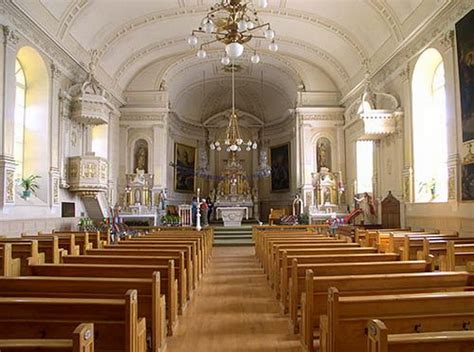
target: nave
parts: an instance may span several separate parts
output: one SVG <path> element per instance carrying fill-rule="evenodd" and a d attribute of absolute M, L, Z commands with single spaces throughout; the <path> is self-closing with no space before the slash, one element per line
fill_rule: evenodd
<path fill-rule="evenodd" d="M 288 352 L 301 351 L 301 345 L 297 335 L 292 334 L 288 319 L 279 312 L 279 306 L 266 281 L 265 276 L 254 255 L 254 247 L 216 247 L 213 251 L 213 258 L 208 271 L 183 317 L 175 335 L 168 340 L 167 352 L 189 351 L 200 352 L 226 351 L 230 352 L 245 351 L 265 352 L 269 351 Z"/>

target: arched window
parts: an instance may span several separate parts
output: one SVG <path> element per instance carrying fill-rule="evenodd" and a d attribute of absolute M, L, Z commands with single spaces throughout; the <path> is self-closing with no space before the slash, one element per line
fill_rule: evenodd
<path fill-rule="evenodd" d="M 39 190 L 35 193 L 39 199 L 46 202 L 48 198 L 48 185 L 50 166 L 50 157 L 51 153 L 49 141 L 51 137 L 49 129 L 49 77 L 47 67 L 42 57 L 33 47 L 24 46 L 18 52 L 16 58 L 16 85 L 14 137 L 14 154 L 17 164 L 16 173 L 18 177 L 28 177 L 32 175 L 39 175 Z"/>
<path fill-rule="evenodd" d="M 362 194 L 366 192 L 371 194 L 373 191 L 373 158 L 374 150 L 373 141 L 366 141 L 362 140 L 356 142 L 356 156 L 357 178 L 357 184 L 356 191 L 358 194 Z"/>
<path fill-rule="evenodd" d="M 16 80 L 16 96 L 15 100 L 14 133 L 14 156 L 17 164 L 15 173 L 17 178 L 23 177 L 24 140 L 25 130 L 25 118 L 26 96 L 26 80 L 23 68 L 19 60 L 16 60 L 15 74 Z"/>
<path fill-rule="evenodd" d="M 415 202 L 447 202 L 447 142 L 446 99 L 444 65 L 440 53 L 434 49 L 427 49 L 420 57 L 416 63 L 412 81 L 413 125 L 414 184 L 415 188 Z"/>

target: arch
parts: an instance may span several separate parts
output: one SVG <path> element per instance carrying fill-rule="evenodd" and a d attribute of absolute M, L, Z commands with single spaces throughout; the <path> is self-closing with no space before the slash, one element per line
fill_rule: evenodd
<path fill-rule="evenodd" d="M 48 200 L 48 186 L 50 162 L 49 156 L 50 154 L 49 143 L 45 143 L 49 138 L 49 76 L 47 67 L 41 55 L 34 48 L 27 46 L 23 46 L 17 53 L 17 59 L 23 70 L 26 82 L 24 112 L 24 122 L 23 131 L 24 135 L 23 146 L 22 174 L 25 178 L 32 174 L 40 176 L 39 183 L 40 187 L 36 195 L 45 202 Z"/>
<path fill-rule="evenodd" d="M 448 176 L 447 163 L 448 154 L 447 147 L 446 106 L 446 99 L 443 57 L 435 48 L 429 48 L 422 53 L 418 59 L 415 66 L 412 79 L 412 100 L 413 146 L 415 202 L 440 202 L 447 201 Z"/>

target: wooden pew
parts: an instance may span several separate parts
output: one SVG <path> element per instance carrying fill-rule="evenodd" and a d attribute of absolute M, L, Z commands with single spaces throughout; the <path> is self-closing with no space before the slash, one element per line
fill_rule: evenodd
<path fill-rule="evenodd" d="M 289 256 L 287 251 L 283 251 L 283 255 L 281 273 L 280 298 L 282 306 L 283 312 L 286 313 L 289 311 L 289 295 L 290 281 L 293 277 L 293 266 L 295 265 L 299 266 L 308 264 L 337 263 L 375 262 L 382 262 L 399 261 L 399 254 L 391 254 L 373 253 L 367 254 L 319 255 L 311 256 L 313 255 L 297 255 Z M 293 263 L 294 259 L 297 262 Z"/>
<path fill-rule="evenodd" d="M 26 240 L 19 238 L 10 238 L 6 239 L 0 239 L 0 243 L 7 243 L 11 244 L 12 250 L 12 258 L 20 258 L 20 275 L 26 275 L 28 272 L 28 266 L 31 264 L 40 264 L 45 263 L 45 254 L 39 252 L 38 247 L 38 241 L 34 240 Z"/>
<path fill-rule="evenodd" d="M 73 237 L 75 244 L 79 249 L 79 253 L 73 254 L 70 251 L 71 255 L 84 254 L 86 250 L 94 248 L 98 248 L 99 240 L 98 233 L 93 233 L 92 235 L 87 232 L 61 233 L 63 232 L 43 233 L 39 232 L 38 235 L 39 237 L 46 236 L 57 236 L 60 241 L 63 239 L 69 239 Z"/>
<path fill-rule="evenodd" d="M 368 352 L 443 352 L 447 351 L 470 352 L 474 351 L 474 331 L 453 331 L 431 332 L 423 332 L 399 334 L 389 334 L 389 330 L 383 322 L 377 319 L 370 320 L 367 328 L 368 332 L 367 345 L 368 343 Z"/>
<path fill-rule="evenodd" d="M 270 256 L 269 277 L 271 287 L 275 289 L 275 290 L 279 299 L 280 289 L 281 274 L 283 266 L 283 252 L 312 249 L 339 249 L 339 250 L 360 248 L 360 244 L 348 243 L 335 243 L 327 242 L 321 243 L 317 241 L 316 242 L 283 244 L 278 242 L 272 245 Z"/>
<path fill-rule="evenodd" d="M 301 302 L 301 296 L 305 289 L 306 281 L 306 272 L 310 269 L 315 277 L 370 275 L 396 274 L 420 273 L 433 271 L 433 266 L 431 262 L 425 261 L 398 261 L 376 262 L 357 262 L 350 263 L 344 262 L 340 263 L 298 264 L 297 259 L 293 259 L 289 294 L 285 301 L 289 305 L 290 317 L 296 332 L 298 329 L 297 318 L 298 308 Z"/>
<path fill-rule="evenodd" d="M 175 277 L 175 272 L 174 261 L 170 260 L 166 268 L 156 266 L 134 265 L 118 265 L 82 264 L 61 264 L 55 265 L 47 264 L 30 266 L 30 276 L 37 276 L 77 277 L 116 278 L 139 278 L 152 279 L 154 272 L 160 272 L 160 282 L 161 292 L 166 296 L 166 316 L 169 326 L 169 331 L 173 332 L 177 324 L 178 308 L 179 303 L 178 296 L 178 281 Z"/>
<path fill-rule="evenodd" d="M 199 254 L 196 250 L 196 246 L 191 244 L 181 243 L 175 243 L 177 244 L 169 243 L 156 244 L 138 243 L 120 242 L 116 245 L 108 245 L 103 249 L 117 249 L 121 248 L 125 249 L 144 250 L 181 250 L 185 252 L 185 257 L 187 257 L 187 261 L 189 264 L 189 269 L 193 276 L 192 280 L 194 289 L 199 281 L 201 277 L 200 269 L 200 265 Z"/>
<path fill-rule="evenodd" d="M 155 257 L 166 258 L 169 260 L 175 260 L 175 266 L 180 267 L 180 272 L 187 273 L 186 278 L 183 283 L 187 283 L 187 287 L 182 287 L 182 290 L 186 292 L 188 300 L 190 299 L 193 291 L 197 286 L 197 283 L 195 282 L 193 277 L 194 269 L 193 271 L 194 264 L 189 254 L 191 254 L 183 250 L 175 249 L 136 249 L 132 248 L 130 249 L 123 247 L 112 247 L 114 248 L 100 249 L 92 249 L 87 251 L 86 255 L 101 256 L 151 256 Z M 182 262 L 184 257 L 184 263 Z"/>
<path fill-rule="evenodd" d="M 5 352 L 32 352 L 43 351 L 66 352 L 94 352 L 94 327 L 92 323 L 84 323 L 77 326 L 74 330 L 70 339 L 0 339 L 0 351 Z"/>
<path fill-rule="evenodd" d="M 21 273 L 21 262 L 19 258 L 13 258 L 12 253 L 12 245 L 9 243 L 0 243 L 0 276 L 8 276 L 6 277 L 15 276 L 19 276 Z"/>
<path fill-rule="evenodd" d="M 405 236 L 416 237 L 428 237 L 433 239 L 446 237 L 447 235 L 443 234 L 439 234 L 439 231 L 425 232 L 397 231 L 387 232 L 376 231 L 376 239 L 377 247 L 380 252 L 394 252 L 394 250 L 402 246 Z M 453 238 L 457 236 L 452 235 Z"/>
<path fill-rule="evenodd" d="M 201 234 L 195 231 L 189 232 L 182 231 L 178 232 L 170 232 L 160 231 L 150 233 L 144 236 L 140 236 L 132 238 L 130 240 L 143 241 L 168 240 L 190 240 L 197 241 L 198 247 L 201 251 L 203 255 L 202 266 L 202 272 L 208 266 L 212 251 L 213 241 L 213 232 L 208 232 Z"/>
<path fill-rule="evenodd" d="M 35 297 L 0 297 L 0 339 L 19 339 L 35 337 L 39 338 L 58 339 L 68 338 L 73 328 L 83 321 L 94 323 L 95 348 L 99 351 L 108 351 L 146 352 L 146 318 L 139 318 L 137 314 L 137 290 L 129 290 L 122 299 L 39 298 Z"/>
<path fill-rule="evenodd" d="M 328 292 L 328 304 L 327 315 L 321 316 L 320 344 L 321 352 L 336 352 L 357 351 L 364 352 L 368 351 L 367 340 L 367 324 L 369 319 L 379 319 L 386 322 L 391 332 L 396 334 L 429 331 L 464 330 L 469 327 L 467 323 L 474 318 L 474 292 L 445 292 L 392 295 L 340 297 L 339 291 L 335 288 L 330 288 Z"/>
<path fill-rule="evenodd" d="M 195 279 L 199 280 L 202 276 L 205 268 L 204 264 L 206 260 L 205 258 L 205 254 L 201 246 L 199 239 L 185 238 L 153 238 L 137 237 L 126 240 L 122 240 L 118 243 L 119 245 L 136 246 L 134 247 L 140 246 L 144 248 L 148 248 L 150 246 L 172 247 L 181 246 L 191 246 L 191 252 L 194 259 L 197 278 Z"/>
<path fill-rule="evenodd" d="M 464 272 L 449 272 L 443 273 L 439 272 L 423 273 L 397 274 L 383 274 L 344 276 L 320 277 L 315 278 L 312 271 L 308 270 L 306 274 L 305 290 L 301 300 L 301 336 L 303 344 L 307 348 L 313 348 L 313 332 L 322 329 L 321 324 L 322 323 L 321 316 L 325 314 L 328 308 L 328 290 L 332 287 L 337 287 L 340 296 L 359 296 L 416 293 L 450 291 L 465 291 L 474 289 L 474 276 Z"/>
<path fill-rule="evenodd" d="M 446 249 L 446 255 L 440 257 L 440 264 L 441 270 L 452 271 L 461 270 L 465 270 L 472 271 L 474 268 L 474 244 L 457 244 L 451 241 L 448 241 Z"/>
<path fill-rule="evenodd" d="M 154 272 L 152 279 L 118 278 L 63 277 L 43 276 L 27 276 L 11 278 L 0 278 L 0 297 L 22 297 L 67 298 L 122 299 L 128 290 L 132 288 L 138 291 L 138 315 L 146 318 L 148 322 L 148 334 L 151 338 L 152 350 L 156 352 L 165 347 L 166 327 L 166 308 L 165 297 L 161 293 L 159 272 Z"/>
<path fill-rule="evenodd" d="M 56 241 L 58 242 L 59 256 L 68 254 L 75 255 L 80 255 L 80 246 L 76 244 L 74 233 L 69 236 L 60 238 L 57 236 L 49 234 L 37 235 L 32 235 L 22 234 L 21 237 L 27 239 L 32 240 L 36 240 L 40 241 L 42 239 Z M 58 263 L 61 261 L 58 257 Z M 56 255 L 56 253 L 53 254 Z M 41 247 L 40 250 L 41 252 Z"/>
<path fill-rule="evenodd" d="M 93 248 L 102 248 L 103 244 L 105 243 L 101 240 L 101 236 L 100 231 L 85 232 L 83 231 L 57 231 L 53 230 L 52 233 L 53 235 L 64 236 L 74 234 L 77 242 L 79 242 L 78 239 L 81 240 L 81 243 L 76 243 L 82 245 L 82 249 Z M 82 239 L 84 239 L 84 243 L 82 243 Z"/>
<path fill-rule="evenodd" d="M 175 261 L 175 277 L 178 277 L 179 314 L 182 314 L 187 304 L 188 297 L 187 294 L 186 272 L 184 268 L 184 256 L 178 257 L 176 256 L 171 258 L 169 257 L 139 256 L 107 256 L 99 255 L 95 256 L 91 255 L 85 255 L 81 256 L 67 256 L 63 257 L 63 264 L 85 264 L 116 265 L 120 264 L 129 265 L 157 266 L 157 268 L 166 268 L 170 260 Z"/>

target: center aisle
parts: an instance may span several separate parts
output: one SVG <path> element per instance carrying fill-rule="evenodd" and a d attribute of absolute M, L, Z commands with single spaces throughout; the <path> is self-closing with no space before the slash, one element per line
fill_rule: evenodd
<path fill-rule="evenodd" d="M 252 351 L 267 352 L 271 351 L 292 352 L 301 351 L 301 346 L 297 336 L 293 335 L 290 329 L 289 320 L 279 313 L 279 305 L 268 286 L 262 270 L 255 259 L 253 247 L 215 247 L 213 251 L 213 256 L 210 267 L 181 319 L 176 336 L 168 339 L 167 352 L 181 352 L 185 351 L 196 352 L 223 352 Z"/>

